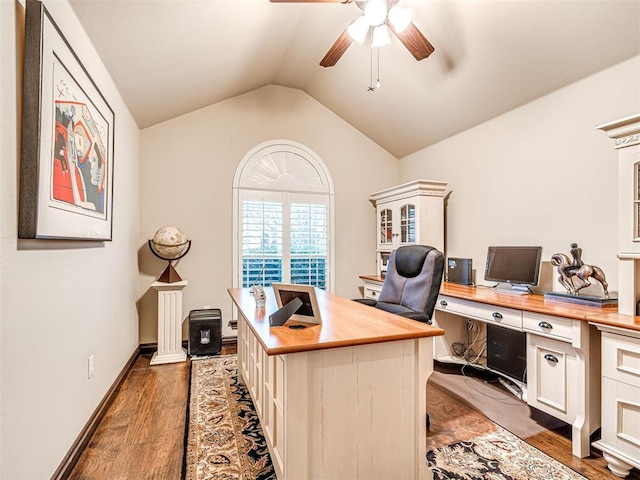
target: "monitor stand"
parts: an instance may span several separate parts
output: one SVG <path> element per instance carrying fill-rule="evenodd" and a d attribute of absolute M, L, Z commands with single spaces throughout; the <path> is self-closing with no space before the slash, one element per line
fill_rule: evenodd
<path fill-rule="evenodd" d="M 503 283 L 500 283 L 492 289 L 497 293 L 503 293 L 517 295 L 526 295 L 532 293 L 528 285 Z"/>

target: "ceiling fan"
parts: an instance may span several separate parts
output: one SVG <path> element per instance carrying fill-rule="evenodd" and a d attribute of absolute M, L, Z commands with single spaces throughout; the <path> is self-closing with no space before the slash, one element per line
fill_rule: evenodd
<path fill-rule="evenodd" d="M 363 11 L 363 15 L 350 24 L 329 50 L 319 64 L 324 67 L 330 67 L 335 65 L 354 40 L 363 43 L 367 35 L 371 30 L 372 46 L 376 47 L 390 43 L 389 30 L 391 30 L 401 42 L 418 61 L 428 57 L 435 50 L 433 46 L 411 21 L 411 10 L 396 5 L 399 0 L 269 0 L 273 3 L 354 3 Z"/>

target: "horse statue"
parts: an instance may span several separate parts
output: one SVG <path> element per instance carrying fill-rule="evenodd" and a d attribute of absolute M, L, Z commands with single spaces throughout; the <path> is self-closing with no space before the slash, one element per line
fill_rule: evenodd
<path fill-rule="evenodd" d="M 556 266 L 559 274 L 558 280 L 562 286 L 566 288 L 568 294 L 577 295 L 580 290 L 591 285 L 589 278 L 593 278 L 601 284 L 604 291 L 605 299 L 610 299 L 608 288 L 604 272 L 598 266 L 584 264 L 578 257 L 578 262 L 575 261 L 576 256 L 575 254 L 573 263 L 568 256 L 562 253 L 556 253 L 551 258 L 552 265 Z M 577 287 L 574 284 L 573 277 L 577 277 L 581 282 Z M 577 249 L 577 245 L 572 244 L 572 255 L 574 249 Z"/>

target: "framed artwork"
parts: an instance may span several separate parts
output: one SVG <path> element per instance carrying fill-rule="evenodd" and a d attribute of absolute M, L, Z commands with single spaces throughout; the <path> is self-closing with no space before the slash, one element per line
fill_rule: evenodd
<path fill-rule="evenodd" d="M 278 307 L 281 309 L 291 302 L 297 299 L 301 304 L 291 316 L 291 319 L 305 323 L 322 324 L 321 316 L 316 294 L 315 287 L 310 285 L 302 285 L 288 284 L 272 283 L 274 294 Z"/>
<path fill-rule="evenodd" d="M 24 79 L 18 238 L 28 239 L 74 239 L 104 241 L 112 239 L 112 210 L 113 198 L 114 113 L 42 3 L 36 0 L 27 0 L 26 7 Z"/>

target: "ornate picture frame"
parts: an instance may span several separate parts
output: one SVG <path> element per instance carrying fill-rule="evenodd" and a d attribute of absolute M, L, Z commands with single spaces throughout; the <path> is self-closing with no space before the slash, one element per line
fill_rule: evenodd
<path fill-rule="evenodd" d="M 74 239 L 100 241 L 110 241 L 112 237 L 113 178 L 115 114 L 89 74 L 42 3 L 37 0 L 27 0 L 26 9 L 24 77 L 18 239 Z"/>

